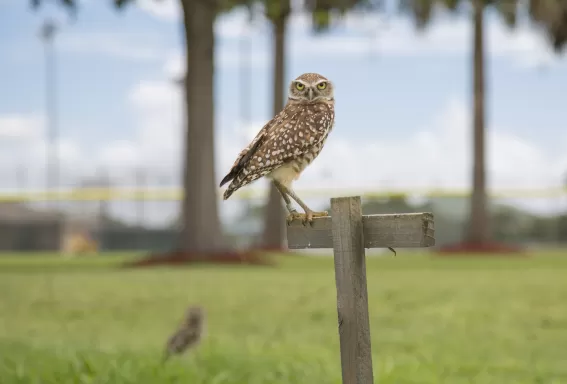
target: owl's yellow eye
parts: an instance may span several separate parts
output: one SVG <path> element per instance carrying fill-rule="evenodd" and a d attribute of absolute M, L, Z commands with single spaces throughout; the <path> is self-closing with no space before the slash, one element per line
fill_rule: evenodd
<path fill-rule="evenodd" d="M 300 91 L 304 90 L 305 86 L 304 84 L 298 82 L 297 84 L 296 82 L 296 88 Z"/>
<path fill-rule="evenodd" d="M 323 90 L 327 87 L 327 83 L 326 82 L 322 82 L 318 84 L 317 83 L 317 88 L 321 90 Z"/>

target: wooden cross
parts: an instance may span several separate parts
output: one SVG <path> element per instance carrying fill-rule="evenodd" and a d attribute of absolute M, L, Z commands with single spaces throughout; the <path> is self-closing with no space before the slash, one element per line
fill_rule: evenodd
<path fill-rule="evenodd" d="M 365 258 L 365 248 L 402 248 L 429 247 L 435 245 L 434 232 L 434 219 L 432 213 L 362 215 L 361 197 L 331 198 L 331 217 L 314 218 L 313 225 L 304 225 L 298 220 L 291 223 L 287 230 L 288 248 L 293 249 L 324 248 L 333 248 L 337 296 L 337 304 L 343 384 L 373 384 L 373 378 Z"/>

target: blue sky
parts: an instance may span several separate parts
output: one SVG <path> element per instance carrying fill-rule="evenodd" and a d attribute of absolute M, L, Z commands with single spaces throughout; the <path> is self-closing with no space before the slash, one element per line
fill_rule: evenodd
<path fill-rule="evenodd" d="M 60 146 L 66 186 L 102 171 L 113 175 L 117 183 L 132 184 L 132 168 L 148 168 L 150 183 L 177 184 L 179 173 L 181 111 L 179 90 L 170 80 L 181 73 L 181 39 L 176 1 L 141 1 L 118 14 L 104 1 L 85 0 L 76 20 L 72 22 L 57 8 L 49 4 L 34 14 L 23 0 L 0 0 L 0 174 L 0 188 L 18 187 L 17 167 L 29 169 L 26 185 L 41 187 L 45 136 L 43 48 L 37 32 L 44 17 L 55 17 L 61 24 L 56 39 L 58 78 Z M 466 18 L 441 15 L 425 34 L 416 34 L 411 22 L 399 16 L 352 15 L 330 32 L 314 37 L 306 17 L 296 13 L 289 24 L 287 81 L 305 72 L 320 72 L 335 82 L 337 105 L 336 127 L 324 152 L 298 182 L 298 188 L 335 187 L 368 188 L 409 187 L 465 187 L 469 184 L 470 90 L 470 23 Z M 493 14 L 488 16 L 487 26 L 489 178 L 492 187 L 534 188 L 558 185 L 567 170 L 567 111 L 564 91 L 567 84 L 567 58 L 552 55 L 543 36 L 523 22 L 514 33 L 508 31 Z M 215 30 L 218 38 L 216 83 L 217 179 L 222 177 L 240 150 L 271 116 L 271 89 L 270 26 L 260 18 L 246 30 L 246 13 L 238 11 L 220 17 Z M 240 73 L 238 49 L 243 34 L 250 37 L 253 51 L 251 61 L 252 83 L 248 85 L 253 114 L 246 120 L 241 111 Z"/>

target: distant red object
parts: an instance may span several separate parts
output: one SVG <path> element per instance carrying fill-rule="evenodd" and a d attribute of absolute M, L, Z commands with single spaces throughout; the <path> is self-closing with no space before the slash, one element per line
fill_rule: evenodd
<path fill-rule="evenodd" d="M 462 243 L 457 243 L 443 246 L 438 248 L 435 253 L 447 256 L 452 255 L 459 256 L 459 254 L 465 255 L 466 254 L 478 256 L 487 256 L 497 254 L 511 256 L 528 256 L 524 248 L 520 246 L 510 244 L 494 242 L 478 243 L 460 242 Z"/>
<path fill-rule="evenodd" d="M 245 252 L 229 252 L 207 253 L 192 253 L 181 251 L 170 251 L 168 252 L 151 254 L 145 258 L 132 262 L 126 263 L 125 267 L 141 267 L 165 265 L 177 265 L 195 263 L 228 264 L 270 265 L 274 262 L 268 258 L 265 253 L 249 251 Z"/>

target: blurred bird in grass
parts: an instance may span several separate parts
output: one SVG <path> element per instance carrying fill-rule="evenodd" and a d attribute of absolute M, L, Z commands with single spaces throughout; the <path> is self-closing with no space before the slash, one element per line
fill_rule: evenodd
<path fill-rule="evenodd" d="M 198 345 L 202 337 L 204 325 L 204 308 L 197 306 L 190 306 L 187 311 L 183 321 L 173 335 L 171 335 L 167 342 L 163 360 L 165 362 L 173 355 L 178 355 L 182 354 L 189 349 Z"/>

